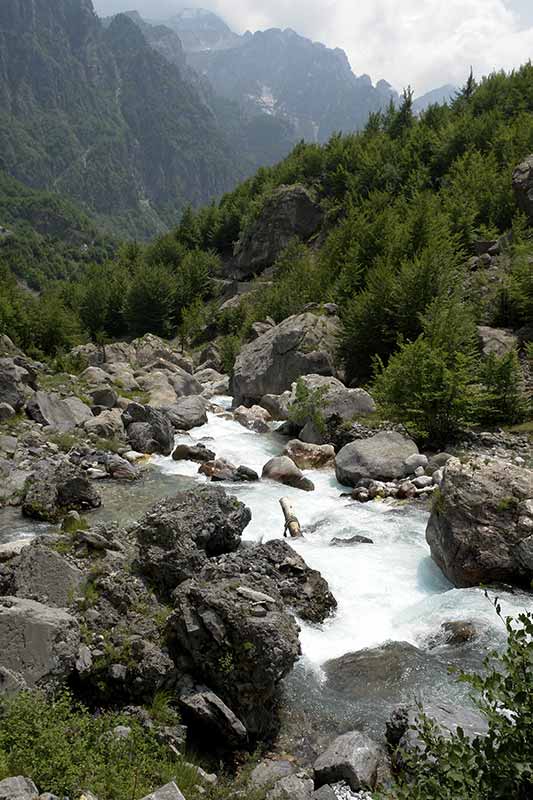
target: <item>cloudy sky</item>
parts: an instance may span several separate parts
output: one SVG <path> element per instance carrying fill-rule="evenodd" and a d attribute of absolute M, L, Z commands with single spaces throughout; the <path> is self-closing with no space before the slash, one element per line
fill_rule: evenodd
<path fill-rule="evenodd" d="M 200 5 L 220 14 L 236 32 L 274 27 L 290 27 L 303 35 L 333 47 L 342 47 L 347 53 L 356 74 L 367 73 L 375 80 L 384 77 L 399 89 L 411 83 L 417 95 L 444 83 L 463 84 L 471 64 L 478 76 L 499 68 L 509 69 L 533 57 L 533 0 L 197 0 L 94 0 L 97 13 L 104 14 L 135 8 L 149 18 L 163 18 L 185 6 Z"/>

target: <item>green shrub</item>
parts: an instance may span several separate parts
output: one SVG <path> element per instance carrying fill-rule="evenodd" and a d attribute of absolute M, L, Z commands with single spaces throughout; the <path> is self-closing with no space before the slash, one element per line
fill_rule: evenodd
<path fill-rule="evenodd" d="M 322 409 L 324 400 L 328 392 L 327 386 L 318 387 L 314 389 L 309 389 L 301 378 L 296 382 L 295 398 L 289 406 L 289 420 L 302 427 L 303 427 L 310 421 L 320 433 L 326 433 L 326 423 Z"/>
<path fill-rule="evenodd" d="M 482 422 L 494 425 L 503 423 L 516 424 L 524 420 L 527 414 L 527 400 L 523 386 L 523 377 L 517 353 L 513 351 L 500 358 L 491 353 L 481 364 L 480 377 L 483 387 L 479 400 L 477 412 L 478 419 Z"/>

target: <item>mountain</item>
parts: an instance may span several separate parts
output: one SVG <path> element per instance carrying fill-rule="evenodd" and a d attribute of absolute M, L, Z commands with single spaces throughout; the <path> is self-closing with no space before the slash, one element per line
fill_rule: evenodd
<path fill-rule="evenodd" d="M 154 49 L 134 22 L 125 15 L 118 15 L 105 27 L 95 14 L 91 0 L 3 0 L 0 6 L 0 169 L 30 187 L 53 190 L 79 203 L 108 230 L 141 238 L 166 229 L 176 218 L 187 203 L 202 204 L 226 191 L 246 171 L 204 98 L 179 65 L 177 38 L 174 42 L 173 63 Z"/>
<path fill-rule="evenodd" d="M 189 63 L 211 83 L 217 95 L 237 102 L 246 117 L 260 114 L 283 120 L 292 127 L 292 140 L 325 141 L 335 132 L 357 130 L 364 126 L 370 113 L 386 107 L 392 98 L 396 103 L 398 96 L 388 83 L 381 81 L 375 87 L 367 75 L 356 77 L 343 50 L 329 48 L 299 35 L 291 29 L 271 29 L 237 36 L 216 14 L 200 9 L 184 11 L 164 23 L 177 33 L 181 40 Z"/>
<path fill-rule="evenodd" d="M 434 89 L 415 99 L 413 103 L 413 111 L 417 114 L 419 114 L 425 110 L 431 105 L 448 103 L 452 99 L 453 99 L 458 91 L 458 87 L 448 84 Z"/>

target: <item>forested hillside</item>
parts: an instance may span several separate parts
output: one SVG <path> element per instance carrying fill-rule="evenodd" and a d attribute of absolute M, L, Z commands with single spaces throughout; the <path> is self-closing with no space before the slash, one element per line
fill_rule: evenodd
<path fill-rule="evenodd" d="M 124 245 L 116 259 L 89 268 L 80 282 L 56 285 L 38 302 L 54 302 L 72 323 L 59 338 L 34 340 L 35 327 L 22 319 L 36 310 L 17 308 L 17 289 L 4 281 L 2 308 L 16 307 L 16 314 L 1 325 L 27 349 L 35 346 L 50 353 L 83 336 L 109 337 L 141 334 L 148 331 L 171 337 L 179 331 L 186 342 L 219 337 L 229 364 L 250 331 L 253 322 L 270 316 L 277 322 L 313 303 L 337 302 L 343 322 L 338 352 L 348 380 L 357 386 L 372 383 L 384 406 L 401 407 L 403 415 L 412 416 L 412 398 L 422 393 L 428 402 L 418 402 L 413 424 L 449 429 L 472 417 L 519 420 L 525 412 L 521 400 L 500 398 L 500 411 L 490 397 L 520 383 L 517 356 L 479 363 L 476 324 L 519 329 L 524 354 L 533 321 L 533 282 L 530 208 L 513 193 L 513 170 L 533 149 L 533 66 L 527 65 L 511 75 L 495 74 L 476 85 L 471 78 L 451 106 L 433 106 L 416 119 L 408 92 L 399 109 L 373 115 L 361 134 L 333 137 L 325 146 L 301 144 L 278 166 L 262 170 L 220 201 L 195 213 L 189 209 L 176 229 L 146 246 Z M 258 241 L 282 186 L 302 185 L 323 221 L 309 242 L 293 240 L 286 250 L 273 254 L 259 284 L 261 292 L 248 292 L 240 302 L 220 312 L 217 293 L 242 266 L 247 240 Z M 443 404 L 452 408 L 452 419 L 438 417 Z"/>

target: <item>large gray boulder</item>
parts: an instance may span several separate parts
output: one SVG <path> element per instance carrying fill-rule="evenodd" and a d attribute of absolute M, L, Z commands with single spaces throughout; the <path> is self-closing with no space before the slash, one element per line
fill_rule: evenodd
<path fill-rule="evenodd" d="M 221 487 L 202 486 L 191 490 L 180 492 L 173 497 L 160 501 L 142 517 L 134 530 L 139 546 L 139 563 L 141 571 L 148 577 L 162 594 L 168 595 L 183 581 L 197 574 L 208 558 L 236 550 L 240 544 L 242 532 L 252 519 L 250 510 L 234 498 L 227 495 Z"/>
<path fill-rule="evenodd" d="M 512 184 L 517 203 L 519 207 L 528 217 L 531 222 L 533 219 L 533 155 L 530 155 L 517 166 L 513 173 L 512 180 Z"/>
<path fill-rule="evenodd" d="M 0 651 L 0 691 L 12 691 L 17 688 L 31 688 L 55 680 L 65 679 L 73 670 L 80 643 L 80 633 L 77 621 L 64 609 L 52 608 L 33 601 L 16 597 L 6 596 L 0 598 L 0 640 L 2 644 Z"/>
<path fill-rule="evenodd" d="M 160 409 L 169 420 L 175 430 L 183 430 L 187 431 L 200 426 L 206 424 L 208 420 L 207 415 L 208 401 L 202 397 L 197 395 L 193 395 L 181 398 L 171 405 L 163 407 Z"/>
<path fill-rule="evenodd" d="M 33 385 L 33 380 L 30 372 L 23 367 L 17 364 L 13 358 L 4 357 L 0 359 L 0 401 L 8 404 L 17 411 L 23 407 L 29 387 Z"/>
<path fill-rule="evenodd" d="M 232 747 L 241 747 L 246 744 L 248 738 L 246 729 L 242 722 L 224 702 L 211 690 L 203 686 L 194 686 L 185 688 L 180 694 L 180 705 L 189 722 L 203 729 L 206 734 L 215 735 Z"/>
<path fill-rule="evenodd" d="M 322 210 L 306 187 L 298 185 L 282 186 L 276 190 L 265 204 L 258 218 L 244 232 L 236 248 L 236 262 L 241 277 L 251 276 L 274 264 L 278 257 L 294 238 L 307 240 L 316 232 L 322 221 Z"/>
<path fill-rule="evenodd" d="M 142 800 L 186 800 L 175 782 L 173 781 L 159 788 L 152 793 L 142 798 Z"/>
<path fill-rule="evenodd" d="M 427 527 L 426 536 L 434 560 L 454 585 L 464 587 L 500 582 L 529 586 L 533 575 L 533 471 L 498 458 L 476 457 L 465 464 L 454 458 L 447 461 L 440 486 Z"/>
<path fill-rule="evenodd" d="M 376 785 L 378 769 L 382 755 L 380 748 L 374 741 L 364 734 L 353 730 L 338 737 L 330 745 L 325 752 L 321 754 L 314 764 L 315 786 L 319 788 L 324 785 L 345 781 L 355 793 L 363 789 L 373 789 Z"/>
<path fill-rule="evenodd" d="M 101 496 L 83 470 L 75 465 L 65 461 L 59 464 L 42 463 L 37 466 L 26 482 L 25 492 L 22 504 L 22 510 L 25 515 L 32 518 L 48 522 L 57 522 L 69 510 L 86 511 L 99 507 L 101 503 Z"/>
<path fill-rule="evenodd" d="M 148 454 L 159 453 L 170 456 L 174 443 L 174 430 L 168 418 L 163 412 L 148 405 L 143 405 L 136 403 L 130 403 L 122 416 L 122 421 L 126 429 L 128 441 L 135 451 Z"/>
<path fill-rule="evenodd" d="M 309 374 L 304 376 L 300 379 L 307 389 L 311 391 L 320 390 L 322 394 L 322 399 L 320 405 L 320 412 L 325 420 L 335 415 L 344 421 L 349 421 L 358 416 L 373 413 L 376 409 L 375 402 L 369 393 L 359 388 L 351 389 L 346 387 L 341 381 L 336 378 L 320 375 Z M 294 401 L 296 393 L 296 384 L 292 388 L 292 397 Z"/>
<path fill-rule="evenodd" d="M 112 408 L 114 409 L 106 409 L 96 416 L 92 416 L 84 423 L 84 427 L 88 434 L 92 434 L 100 438 L 109 439 L 123 439 L 125 435 L 125 430 L 120 409 Z"/>
<path fill-rule="evenodd" d="M 36 391 L 26 404 L 26 413 L 33 420 L 43 425 L 47 425 L 63 432 L 69 432 L 93 418 L 90 407 L 76 397 L 62 399 L 59 394 Z"/>
<path fill-rule="evenodd" d="M 40 545 L 37 541 L 23 549 L 18 557 L 12 559 L 9 565 L 10 579 L 10 586 L 9 593 L 17 596 L 38 601 L 49 606 L 60 607 L 68 607 L 73 601 L 74 597 L 78 594 L 83 578 L 83 573 L 75 566 L 67 561 L 63 556 L 47 547 Z"/>
<path fill-rule="evenodd" d="M 337 322 L 334 318 L 314 315 L 310 312 L 290 317 L 252 342 L 244 346 L 236 359 L 231 387 L 235 405 L 250 405 L 260 402 L 265 395 L 272 394 L 278 395 L 291 388 L 293 382 L 300 377 L 311 373 L 330 376 L 335 374 L 334 358 L 336 349 Z"/>
<path fill-rule="evenodd" d="M 336 456 L 335 464 L 337 480 L 343 485 L 354 486 L 362 479 L 370 479 L 387 481 L 406 477 L 413 472 L 408 462 L 409 457 L 419 452 L 416 444 L 410 439 L 397 432 L 383 431 L 368 439 L 355 441 L 344 446 Z"/>
<path fill-rule="evenodd" d="M 286 485 L 306 491 L 313 491 L 315 487 L 312 481 L 303 475 L 302 471 L 296 465 L 292 459 L 287 456 L 280 456 L 270 459 L 264 466 L 262 472 L 262 477 Z"/>
<path fill-rule="evenodd" d="M 30 779 L 22 776 L 17 776 L 4 779 L 0 783 L 0 800 L 38 800 L 39 794 L 35 785 Z"/>

